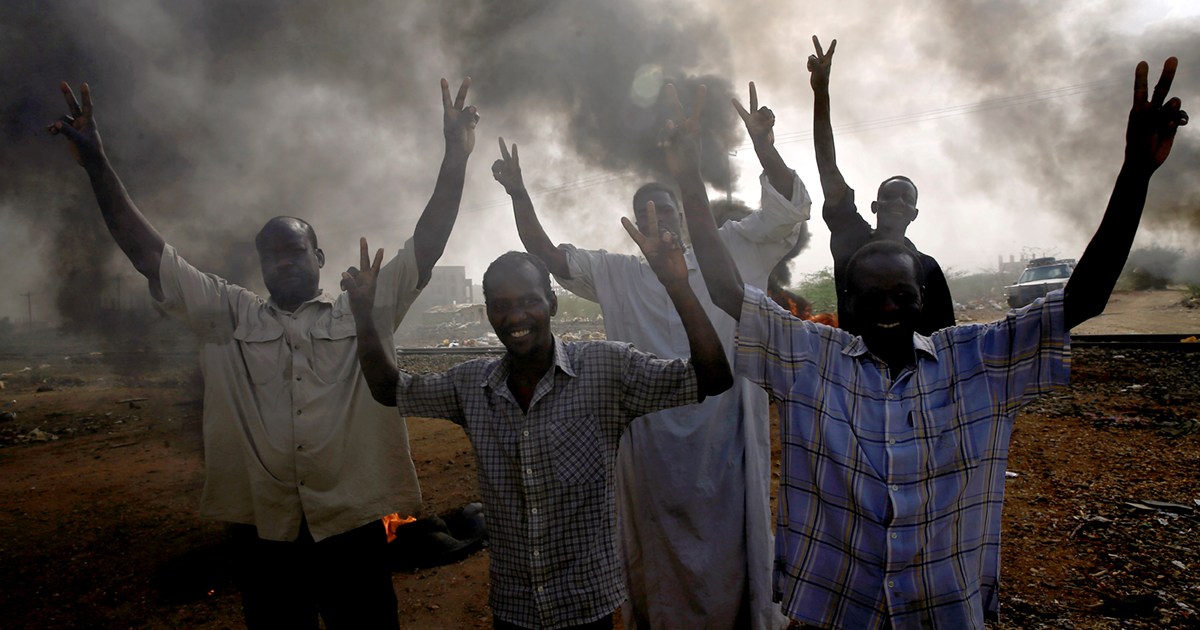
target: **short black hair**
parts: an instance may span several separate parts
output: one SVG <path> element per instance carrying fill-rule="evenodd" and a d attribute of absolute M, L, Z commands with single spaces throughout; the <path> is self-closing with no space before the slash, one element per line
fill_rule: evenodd
<path fill-rule="evenodd" d="M 296 222 L 303 226 L 308 237 L 311 242 L 314 251 L 318 249 L 318 242 L 317 237 L 313 228 L 307 221 L 296 217 L 282 215 L 274 217 L 266 222 L 256 235 L 255 240 L 255 245 L 257 250 L 261 251 L 267 229 L 273 225 L 284 222 Z"/>
<path fill-rule="evenodd" d="M 917 285 L 923 287 L 925 283 L 925 273 L 920 254 L 912 248 L 901 242 L 886 240 L 875 240 L 858 249 L 848 262 L 846 268 L 846 274 L 847 282 L 844 290 L 849 291 L 852 281 L 856 277 L 855 268 L 866 258 L 877 255 L 899 255 L 908 257 L 911 261 Z"/>
<path fill-rule="evenodd" d="M 508 251 L 500 256 L 491 263 L 484 274 L 482 282 L 485 304 L 488 298 L 489 279 L 496 273 L 522 262 L 532 265 L 538 273 L 543 289 L 548 300 L 552 299 L 554 295 L 550 282 L 550 274 L 547 266 L 540 258 L 526 252 L 514 251 Z"/>
<path fill-rule="evenodd" d="M 900 181 L 905 182 L 912 186 L 914 190 L 914 199 L 917 197 L 918 189 L 914 182 L 908 177 L 901 175 L 894 175 L 883 180 L 880 184 L 877 190 L 877 195 L 876 199 L 878 200 L 884 186 L 888 183 L 894 181 Z"/>
<path fill-rule="evenodd" d="M 679 209 L 679 202 L 673 188 L 665 184 L 658 182 L 651 182 L 642 186 L 635 192 L 632 202 L 633 208 L 635 213 L 644 210 L 645 202 L 639 205 L 638 200 L 647 196 L 654 192 L 664 192 L 671 198 L 676 208 Z"/>

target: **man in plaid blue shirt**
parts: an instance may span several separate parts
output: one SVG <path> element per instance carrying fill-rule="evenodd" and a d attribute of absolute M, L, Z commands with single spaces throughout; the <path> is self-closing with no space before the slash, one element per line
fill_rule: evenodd
<path fill-rule="evenodd" d="M 719 338 L 688 282 L 688 267 L 672 232 L 659 233 L 652 201 L 647 208 L 650 237 L 642 234 L 625 218 L 623 222 L 676 306 L 688 337 L 691 359 L 663 360 L 616 342 L 567 343 L 553 337 L 549 325 L 557 305 L 545 264 L 528 253 L 509 252 L 492 263 L 482 281 L 489 320 L 508 352 L 502 359 L 482 359 L 461 364 L 442 374 L 414 375 L 398 372 L 372 323 L 374 278 L 382 259 L 382 250 L 369 262 L 365 239 L 361 242 L 362 273 L 346 276 L 359 337 L 358 352 L 363 371 L 377 402 L 399 407 L 402 414 L 446 418 L 462 425 L 473 445 L 490 534 L 491 605 L 497 628 L 612 628 L 612 613 L 626 597 L 616 543 L 613 465 L 621 435 L 633 419 L 660 409 L 699 402 L 732 386 L 731 371 Z"/>
<path fill-rule="evenodd" d="M 740 322 L 735 372 L 761 385 L 781 405 L 782 459 L 776 546 L 776 589 L 787 614 L 810 626 L 848 628 L 984 628 L 985 617 L 997 610 L 1000 519 L 1005 468 L 1013 419 L 1022 404 L 1038 394 L 1066 384 L 1069 372 L 1069 329 L 1102 312 L 1132 246 L 1151 176 L 1169 154 L 1177 128 L 1188 121 L 1178 98 L 1166 99 L 1178 61 L 1169 58 L 1151 97 L 1147 98 L 1147 63 L 1138 64 L 1124 162 L 1101 224 L 1065 288 L 992 324 L 948 327 L 927 337 L 914 332 L 924 303 L 918 254 L 899 243 L 873 243 L 858 251 L 848 265 L 847 303 L 860 326 L 861 336 L 794 318 L 757 290 L 743 284 L 716 232 L 699 172 L 698 106 L 686 120 L 676 97 L 674 118 L 665 144 L 667 163 L 679 181 L 692 242 L 714 302 Z"/>

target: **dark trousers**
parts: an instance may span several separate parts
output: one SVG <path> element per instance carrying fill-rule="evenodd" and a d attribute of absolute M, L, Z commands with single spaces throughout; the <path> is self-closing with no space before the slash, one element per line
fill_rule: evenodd
<path fill-rule="evenodd" d="M 566 628 L 563 630 L 612 630 L 613 626 L 613 616 L 610 614 L 596 621 L 586 624 Z M 509 623 L 494 617 L 493 622 L 494 630 L 532 630 L 513 624 Z"/>
<path fill-rule="evenodd" d="M 243 610 L 246 623 L 251 630 L 285 628 L 318 630 L 318 616 L 323 619 L 328 630 L 384 628 L 398 630 L 397 602 L 386 557 L 386 532 L 382 522 L 376 521 L 315 543 L 306 525 L 302 524 L 300 536 L 293 543 L 258 539 L 256 528 L 249 525 L 233 525 L 233 534 L 236 551 L 236 580 L 243 597 Z"/>

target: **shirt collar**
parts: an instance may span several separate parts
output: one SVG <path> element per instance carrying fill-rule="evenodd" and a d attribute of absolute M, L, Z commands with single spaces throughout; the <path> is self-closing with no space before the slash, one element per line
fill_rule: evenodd
<path fill-rule="evenodd" d="M 936 362 L 938 358 L 931 338 L 915 332 L 913 334 L 913 344 L 914 350 L 926 356 Z M 869 350 L 865 342 L 862 337 L 856 335 L 848 345 L 842 350 L 842 354 L 854 358 L 859 358 L 869 354 Z"/>
<path fill-rule="evenodd" d="M 506 352 L 504 356 L 490 372 L 486 373 L 480 386 L 495 389 L 505 386 L 509 374 L 511 370 L 511 355 Z M 576 378 L 577 374 L 572 362 L 572 358 L 565 350 L 564 342 L 557 335 L 553 336 L 554 344 L 554 352 L 550 369 L 551 371 L 556 367 L 572 378 Z"/>
<path fill-rule="evenodd" d="M 277 312 L 295 312 L 300 310 L 306 305 L 310 303 L 315 303 L 334 304 L 336 301 L 336 297 L 330 295 L 324 291 L 320 291 L 316 296 L 304 302 L 294 311 L 286 311 L 279 306 L 275 301 L 273 297 L 269 297 L 267 303 L 268 307 Z"/>

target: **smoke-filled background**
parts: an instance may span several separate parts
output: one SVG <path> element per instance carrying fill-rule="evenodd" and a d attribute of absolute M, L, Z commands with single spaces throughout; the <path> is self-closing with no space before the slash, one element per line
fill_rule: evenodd
<path fill-rule="evenodd" d="M 0 6 L 0 114 L 4 144 L 0 156 L 0 243 L 4 254 L 0 317 L 54 319 L 87 326 L 97 303 L 145 289 L 105 231 L 83 171 L 44 126 L 65 112 L 57 81 L 90 82 L 105 147 L 135 200 L 161 233 L 195 264 L 252 287 L 261 286 L 251 236 L 268 217 L 286 213 L 310 219 L 329 258 L 323 286 L 335 290 L 337 271 L 354 262 L 359 234 L 392 251 L 408 237 L 432 190 L 443 149 L 438 78 L 474 77 L 470 97 L 482 114 L 461 212 L 442 264 L 465 265 L 477 282 L 490 259 L 519 245 L 506 194 L 489 176 L 498 134 L 519 145 L 526 181 L 552 240 L 620 251 L 634 250 L 618 223 L 639 183 L 664 177 L 655 144 L 662 115 L 656 104 L 664 81 L 674 81 L 688 106 L 696 83 L 707 83 L 705 169 L 713 195 L 757 203 L 758 163 L 728 98 L 747 100 L 746 82 L 756 81 L 761 102 L 777 112 L 777 146 L 815 197 L 812 244 L 791 266 L 794 273 L 830 266 L 811 141 L 811 96 L 805 64 L 812 34 L 839 41 L 831 86 L 840 165 L 865 210 L 879 180 L 894 174 L 908 174 L 920 186 L 920 215 L 908 235 L 951 270 L 977 271 L 1023 250 L 1077 257 L 1098 223 L 1120 163 L 1134 64 L 1146 58 L 1154 81 L 1166 55 L 1180 57 L 1174 92 L 1192 112 L 1200 111 L 1200 5 L 1189 1 L 845 1 L 834 3 L 517 0 L 303 3 L 49 0 Z M 1200 221 L 1200 128 L 1186 127 L 1155 181 L 1138 243 L 1195 252 Z"/>

